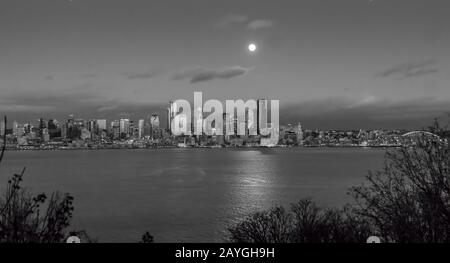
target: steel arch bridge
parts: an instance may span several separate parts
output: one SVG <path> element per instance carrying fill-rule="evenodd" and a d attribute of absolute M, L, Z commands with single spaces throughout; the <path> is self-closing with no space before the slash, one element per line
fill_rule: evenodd
<path fill-rule="evenodd" d="M 409 132 L 402 135 L 404 137 L 408 137 L 424 135 L 437 138 L 439 139 L 441 138 L 437 135 L 433 133 L 425 131 L 411 131 L 413 132 Z"/>

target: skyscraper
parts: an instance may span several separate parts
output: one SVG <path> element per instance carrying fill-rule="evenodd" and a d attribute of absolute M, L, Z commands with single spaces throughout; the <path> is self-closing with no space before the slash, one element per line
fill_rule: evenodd
<path fill-rule="evenodd" d="M 152 114 L 151 119 L 150 117 L 150 122 L 152 129 L 159 129 L 160 125 L 159 116 L 158 114 Z"/>
<path fill-rule="evenodd" d="M 67 123 L 63 123 L 61 126 L 61 137 L 62 139 L 66 139 L 67 137 L 67 131 L 68 133 L 67 128 Z"/>
<path fill-rule="evenodd" d="M 120 119 L 119 128 L 120 126 L 120 132 L 121 136 L 123 136 L 127 137 L 129 134 L 129 130 L 130 120 L 128 119 Z"/>
<path fill-rule="evenodd" d="M 138 139 L 139 139 L 143 138 L 144 134 L 144 119 L 140 119 L 138 123 Z"/>
<path fill-rule="evenodd" d="M 111 131 L 111 135 L 113 139 L 119 139 L 120 137 L 120 121 L 116 120 L 115 120 L 111 122 L 111 126 L 110 127 Z"/>
<path fill-rule="evenodd" d="M 303 145 L 304 139 L 304 137 L 302 127 L 300 122 L 298 123 L 297 132 L 297 140 L 299 145 Z"/>
<path fill-rule="evenodd" d="M 225 130 L 224 134 L 228 136 L 231 135 L 236 135 L 237 133 L 237 118 L 233 115 L 229 115 L 231 114 L 224 113 L 224 120 Z"/>
<path fill-rule="evenodd" d="M 92 132 L 90 133 L 95 133 L 96 129 L 96 120 L 89 120 L 87 123 L 87 127 L 88 131 Z"/>
<path fill-rule="evenodd" d="M 13 134 L 14 136 L 18 136 L 19 134 L 19 125 L 17 121 L 14 121 L 13 124 Z M 0 134 L 2 134 L 1 132 Z"/>
<path fill-rule="evenodd" d="M 95 122 L 97 122 L 97 125 L 100 132 L 106 130 L 107 130 L 107 120 L 105 119 L 99 119 Z"/>
<path fill-rule="evenodd" d="M 177 104 L 171 101 L 169 103 L 169 108 L 167 110 L 167 128 L 170 134 L 171 132 L 172 126 L 171 128 L 172 123 L 171 123 L 173 119 L 177 113 Z"/>
<path fill-rule="evenodd" d="M 257 114 L 257 108 L 254 110 L 253 110 L 249 108 L 246 112 L 246 134 L 249 135 L 256 135 L 257 133 L 257 122 L 256 118 Z"/>
<path fill-rule="evenodd" d="M 5 124 L 3 120 L 1 120 L 0 123 L 0 137 L 4 135 L 6 127 L 5 128 Z"/>
<path fill-rule="evenodd" d="M 169 133 L 171 129 L 171 109 L 170 105 L 167 109 L 167 117 L 166 121 L 167 123 L 166 128 Z"/>
<path fill-rule="evenodd" d="M 58 124 L 57 120 L 51 119 L 48 122 L 48 131 L 50 139 L 51 139 L 62 136 L 61 135 L 61 131 Z"/>
<path fill-rule="evenodd" d="M 45 122 L 43 118 L 40 118 L 39 121 L 39 135 L 42 140 L 44 140 L 44 129 L 46 129 L 47 128 Z"/>
<path fill-rule="evenodd" d="M 51 129 L 56 129 L 58 124 L 58 122 L 56 120 L 52 119 L 51 118 L 48 122 L 48 127 L 49 131 Z"/>
<path fill-rule="evenodd" d="M 267 128 L 267 107 L 268 101 L 265 99 L 259 99 L 257 102 L 257 133 L 260 134 L 262 129 Z"/>

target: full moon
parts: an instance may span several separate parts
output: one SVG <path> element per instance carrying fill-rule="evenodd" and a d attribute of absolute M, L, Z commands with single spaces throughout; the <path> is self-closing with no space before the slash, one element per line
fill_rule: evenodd
<path fill-rule="evenodd" d="M 257 47 L 254 43 L 250 43 L 252 44 L 249 44 L 248 49 L 250 52 L 255 52 L 257 48 Z"/>

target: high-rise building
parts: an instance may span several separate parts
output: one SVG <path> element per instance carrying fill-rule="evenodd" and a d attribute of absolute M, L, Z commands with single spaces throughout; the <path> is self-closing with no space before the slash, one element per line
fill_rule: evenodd
<path fill-rule="evenodd" d="M 237 117 L 236 119 L 234 115 L 229 115 L 231 114 L 224 113 L 224 122 L 223 120 L 224 128 L 224 135 L 228 135 L 226 136 L 232 135 L 236 135 L 237 133 Z"/>
<path fill-rule="evenodd" d="M 57 129 L 58 123 L 56 120 L 52 119 L 51 118 L 48 122 L 48 126 L 46 127 L 50 130 L 51 129 Z"/>
<path fill-rule="evenodd" d="M 116 120 L 115 120 L 111 122 L 111 126 L 110 127 L 111 131 L 111 135 L 113 139 L 119 139 L 120 137 L 120 121 Z"/>
<path fill-rule="evenodd" d="M 13 124 L 13 135 L 15 136 L 19 135 L 18 134 L 19 125 L 17 121 L 14 121 Z"/>
<path fill-rule="evenodd" d="M 61 137 L 62 139 L 66 139 L 67 138 L 67 134 L 68 130 L 67 127 L 67 123 L 63 123 L 61 126 Z"/>
<path fill-rule="evenodd" d="M 172 126 L 171 128 L 172 123 L 171 123 L 173 119 L 177 113 L 177 104 L 171 101 L 169 103 L 169 108 L 167 110 L 167 128 L 170 134 L 171 132 Z"/>
<path fill-rule="evenodd" d="M 48 142 L 50 140 L 50 136 L 47 128 L 43 128 L 43 129 L 39 131 L 42 132 L 41 140 L 45 142 Z"/>
<path fill-rule="evenodd" d="M 260 134 L 261 134 L 261 129 L 267 128 L 267 107 L 268 101 L 265 99 L 259 99 L 257 102 L 257 133 Z"/>
<path fill-rule="evenodd" d="M 80 139 L 81 138 L 83 140 L 87 140 L 92 138 L 91 132 L 86 128 L 82 128 L 81 131 Z"/>
<path fill-rule="evenodd" d="M 192 127 L 188 127 L 188 123 L 187 116 L 185 114 L 177 116 L 178 120 L 178 126 L 176 127 L 174 127 L 177 132 L 183 134 L 183 135 L 187 135 L 189 132 L 191 128 Z"/>
<path fill-rule="evenodd" d="M 120 129 L 120 133 L 121 137 L 123 136 L 128 137 L 129 133 L 130 124 L 130 120 L 128 119 L 120 119 L 119 127 Z"/>
<path fill-rule="evenodd" d="M 225 136 L 227 135 L 227 131 L 226 127 L 227 123 L 226 125 L 227 121 L 227 113 L 223 113 L 223 129 L 222 127 L 223 131 L 223 135 Z"/>
<path fill-rule="evenodd" d="M 60 129 L 58 121 L 53 119 L 50 119 L 48 122 L 48 123 L 47 127 L 50 139 L 51 139 L 62 136 L 61 135 L 61 129 Z"/>
<path fill-rule="evenodd" d="M 32 125 L 28 123 L 24 124 L 24 133 L 28 134 L 31 133 L 32 129 Z"/>
<path fill-rule="evenodd" d="M 47 128 L 45 122 L 43 118 L 40 118 L 39 121 L 39 136 L 43 141 L 44 139 L 44 129 L 46 129 Z M 48 134 L 48 131 L 47 132 Z"/>
<path fill-rule="evenodd" d="M 159 116 L 158 114 L 152 114 L 151 118 L 150 119 L 151 128 L 154 129 L 159 129 L 160 125 Z"/>
<path fill-rule="evenodd" d="M 95 133 L 96 131 L 96 120 L 89 120 L 87 123 L 87 127 L 86 127 L 91 133 Z"/>
<path fill-rule="evenodd" d="M 138 122 L 138 139 L 142 139 L 144 135 L 144 119 L 140 119 Z"/>
<path fill-rule="evenodd" d="M 97 126 L 100 132 L 106 130 L 107 130 L 107 120 L 105 119 L 98 119 L 97 121 L 96 119 Z"/>
<path fill-rule="evenodd" d="M 257 108 L 253 110 L 249 108 L 246 112 L 245 117 L 246 115 L 246 131 L 245 131 L 247 135 L 256 135 L 257 131 L 257 119 L 256 121 L 257 113 Z"/>
<path fill-rule="evenodd" d="M 298 124 L 297 131 L 297 140 L 299 145 L 303 145 L 304 141 L 304 136 L 302 128 L 300 121 Z"/>
<path fill-rule="evenodd" d="M 74 119 L 74 115 L 70 115 L 68 120 L 67 123 L 67 136 L 65 136 L 69 139 L 79 139 L 81 135 L 81 130 L 86 127 L 85 122 L 83 119 Z"/>
<path fill-rule="evenodd" d="M 2 121 L 4 120 L 0 121 L 0 137 L 4 135 L 6 129 L 4 121 Z"/>
<path fill-rule="evenodd" d="M 171 109 L 170 105 L 167 109 L 167 117 L 166 121 L 167 123 L 166 128 L 169 133 L 171 129 Z"/>

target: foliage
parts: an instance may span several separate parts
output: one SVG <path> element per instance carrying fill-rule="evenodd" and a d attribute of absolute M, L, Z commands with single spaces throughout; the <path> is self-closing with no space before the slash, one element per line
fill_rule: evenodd
<path fill-rule="evenodd" d="M 139 243 L 154 243 L 154 238 L 148 231 L 146 232 L 145 232 L 141 239 L 141 242 Z"/>
<path fill-rule="evenodd" d="M 73 197 L 67 194 L 63 196 L 58 193 L 54 193 L 49 198 L 44 194 L 33 196 L 21 187 L 23 172 L 20 174 L 15 174 L 11 180 L 9 180 L 4 196 L 0 200 L 0 242 L 15 243 L 25 243 L 34 242 L 45 243 L 64 242 L 67 237 L 66 230 L 69 226 L 73 211 Z"/>

